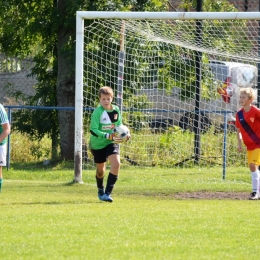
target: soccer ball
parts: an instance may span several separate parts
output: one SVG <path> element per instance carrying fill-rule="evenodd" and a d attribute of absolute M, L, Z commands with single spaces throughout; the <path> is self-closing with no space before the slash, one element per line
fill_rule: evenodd
<path fill-rule="evenodd" d="M 123 125 L 120 125 L 114 128 L 114 130 L 115 136 L 120 138 L 124 140 L 122 141 L 127 141 L 130 136 L 130 131 L 127 126 Z"/>

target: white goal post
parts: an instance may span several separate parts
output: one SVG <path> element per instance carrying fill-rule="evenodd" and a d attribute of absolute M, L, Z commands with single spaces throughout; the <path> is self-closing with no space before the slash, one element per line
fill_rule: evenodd
<path fill-rule="evenodd" d="M 155 141 L 153 129 L 150 131 L 151 126 L 159 117 L 161 123 L 173 118 L 180 111 L 190 113 L 190 109 L 181 105 L 182 99 L 177 100 L 172 97 L 178 95 L 182 91 L 190 88 L 184 78 L 192 78 L 190 70 L 179 72 L 177 76 L 172 77 L 172 73 L 180 68 L 179 65 L 186 67 L 188 63 L 192 63 L 194 57 L 204 61 L 211 59 L 217 61 L 210 61 L 210 69 L 213 73 L 218 70 L 232 71 L 234 66 L 231 62 L 257 67 L 259 61 L 258 48 L 258 32 L 259 28 L 260 12 L 133 12 L 111 12 L 89 11 L 77 11 L 76 16 L 76 59 L 75 90 L 75 139 L 74 162 L 74 182 L 82 182 L 83 148 L 83 141 L 85 137 L 84 127 L 89 121 L 84 122 L 84 93 L 89 96 L 93 91 L 93 96 L 88 97 L 92 104 L 87 111 L 91 112 L 97 98 L 95 88 L 90 89 L 90 85 L 98 86 L 107 82 L 118 82 L 118 79 L 105 80 L 97 77 L 98 84 L 92 82 L 95 73 L 104 73 L 97 70 L 103 66 L 92 68 L 91 72 L 86 72 L 84 67 L 91 66 L 95 63 L 96 49 L 105 49 L 102 58 L 113 59 L 105 51 L 109 50 L 108 46 L 113 45 L 113 41 L 106 46 L 95 46 L 95 42 L 87 47 L 94 52 L 88 55 L 92 57 L 87 65 L 84 59 L 86 55 L 86 33 L 90 30 L 93 35 L 105 33 L 110 27 L 105 24 L 111 21 L 118 21 L 112 25 L 118 28 L 118 35 L 122 34 L 122 21 L 130 21 L 125 30 L 131 31 L 131 37 L 137 37 L 132 43 L 133 52 L 129 58 L 133 65 L 141 62 L 132 55 L 141 49 L 140 56 L 143 61 L 142 68 L 142 76 L 140 71 L 133 76 L 129 76 L 129 85 L 134 87 L 128 93 L 136 92 L 131 98 L 145 93 L 149 108 L 141 107 L 138 113 L 147 112 L 152 119 L 149 123 L 149 127 L 142 130 Z M 228 93 L 222 94 L 218 87 L 219 97 L 203 96 L 202 92 L 194 92 L 200 104 L 207 100 L 200 109 L 205 113 L 209 112 L 213 114 L 224 113 L 224 125 L 229 121 L 227 110 L 234 112 L 238 108 L 228 107 L 226 101 L 224 110 L 219 112 L 221 105 L 219 100 L 223 98 L 229 98 Z M 214 45 L 209 40 L 204 46 L 200 41 L 202 35 L 192 36 L 202 29 L 196 25 L 196 21 L 213 21 L 213 25 L 206 26 L 205 38 L 214 39 Z M 201 126 L 201 112 L 193 109 L 195 116 L 194 122 L 199 120 L 198 130 L 195 130 L 195 144 L 200 142 Z M 226 157 L 231 154 L 224 145 L 221 155 L 209 155 L 213 157 L 221 157 L 220 164 L 226 165 Z M 88 23 L 87 30 L 85 20 L 106 21 L 100 32 L 99 25 L 94 23 Z M 225 24 L 224 21 L 241 21 L 243 25 L 234 23 L 234 34 L 230 34 L 230 24 Z M 133 154 L 133 158 L 126 155 L 126 160 L 139 164 L 137 158 Z M 153 48 L 158 48 L 157 55 L 151 56 L 148 50 L 146 58 L 146 48 L 152 52 Z M 218 142 L 226 143 L 226 133 L 227 129 L 225 125 L 224 134 Z M 158 147 L 152 147 L 150 151 L 147 144 L 144 148 L 151 157 L 151 151 L 155 151 Z M 179 153 L 173 157 L 179 157 L 182 164 L 185 163 L 185 157 Z M 168 167 L 179 164 L 175 161 L 165 161 Z M 145 71 L 154 69 L 154 75 L 144 76 Z M 120 52 L 124 52 L 118 42 L 118 49 L 113 51 L 117 52 L 117 60 Z M 127 109 L 132 113 L 136 111 L 135 107 L 129 104 Z M 181 58 L 183 59 L 173 68 L 172 62 Z M 171 60 L 166 60 L 170 53 L 177 55 Z M 175 133 L 175 123 L 171 124 L 171 134 Z M 164 150 L 167 157 L 168 144 L 164 142 Z M 115 63 L 108 68 L 103 68 L 108 74 L 112 66 L 116 67 Z M 122 103 L 123 93 L 117 93 L 119 99 Z M 113 31 L 106 35 L 108 43 Z M 181 21 L 193 21 L 193 24 L 185 24 Z M 155 69 L 150 66 L 155 63 L 159 66 Z M 225 81 L 225 86 L 229 84 L 232 86 L 233 82 Z M 184 98 L 191 101 L 191 95 Z M 166 138 L 163 132 L 160 140 Z M 120 65 L 116 70 L 117 76 L 120 69 Z M 154 159 L 153 166 L 157 164 L 157 159 Z M 193 82 L 198 82 L 199 74 Z M 193 102 L 189 101 L 189 106 L 194 106 Z M 245 75 L 251 77 L 251 71 Z M 147 162 L 141 166 L 150 166 Z M 135 148 L 128 147 L 129 152 Z M 121 60 L 121 71 L 124 67 Z M 219 25 L 219 21 L 223 21 L 223 24 Z M 229 46 L 222 46 L 226 42 Z M 134 88 L 137 84 L 138 86 L 135 92 Z M 231 89 L 233 92 L 237 94 L 235 89 Z M 197 146 L 192 148 L 196 152 Z M 203 74 L 208 73 L 206 68 Z M 233 73 L 229 78 L 235 77 Z M 123 76 L 121 84 L 124 85 Z M 212 82 L 220 79 L 214 78 Z M 175 28 L 174 33 L 170 28 Z M 127 45 L 129 39 L 125 39 Z M 225 60 L 228 63 L 220 63 Z M 210 89 L 204 93 L 210 93 Z M 136 122 L 132 125 L 136 128 Z M 162 66 L 164 71 L 160 72 Z M 153 154 L 154 158 L 159 156 Z M 203 56 L 204 52 L 208 57 Z M 195 57 L 191 55 L 200 55 Z"/>

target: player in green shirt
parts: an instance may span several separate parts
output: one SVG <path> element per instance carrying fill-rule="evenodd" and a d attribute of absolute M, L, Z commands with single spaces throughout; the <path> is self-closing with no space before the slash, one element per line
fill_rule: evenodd
<path fill-rule="evenodd" d="M 3 177 L 2 168 L 4 166 L 6 166 L 6 148 L 7 136 L 9 135 L 10 131 L 10 126 L 7 114 L 2 104 L 0 104 L 0 193 L 2 190 Z"/>
<path fill-rule="evenodd" d="M 98 191 L 98 197 L 101 201 L 114 202 L 110 195 L 118 178 L 120 167 L 120 150 L 119 143 L 122 142 L 122 139 L 114 136 L 116 135 L 113 132 L 114 128 L 122 124 L 122 120 L 120 111 L 118 107 L 112 104 L 114 94 L 112 88 L 106 86 L 100 88 L 99 92 L 99 96 L 100 104 L 93 112 L 91 117 L 90 130 L 91 133 L 89 146 L 92 153 L 94 157 L 94 161 L 96 165 L 96 180 Z M 107 184 L 105 190 L 104 190 L 103 182 L 106 168 L 106 164 L 107 158 L 110 162 L 111 168 L 107 180 Z"/>

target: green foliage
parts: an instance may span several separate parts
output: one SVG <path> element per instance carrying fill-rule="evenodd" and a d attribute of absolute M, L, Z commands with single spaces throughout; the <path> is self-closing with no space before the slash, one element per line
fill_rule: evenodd
<path fill-rule="evenodd" d="M 208 12 L 233 12 L 237 11 L 237 10 L 232 3 L 231 5 L 230 2 L 226 0 L 220 0 L 222 1 L 216 0 L 203 0 L 203 6 L 202 4 L 203 11 Z M 196 10 L 197 6 L 198 0 L 182 0 L 180 6 L 181 7 L 188 11 Z"/>
<path fill-rule="evenodd" d="M 128 95 L 128 97 L 124 102 L 123 123 L 131 128 L 135 129 L 136 130 L 141 130 L 148 127 L 148 124 L 152 117 L 153 116 L 146 113 L 143 113 L 143 111 L 148 109 L 152 107 L 152 105 L 148 100 L 147 96 L 145 95 L 135 95 L 131 94 L 133 95 Z"/>
<path fill-rule="evenodd" d="M 251 48 L 252 46 L 245 32 L 242 32 L 241 28 L 246 28 L 246 21 L 242 20 L 214 20 L 212 24 L 208 25 L 202 21 L 202 27 L 203 37 L 214 46 L 216 46 L 219 52 L 225 52 L 232 53 L 235 49 L 236 53 L 242 52 Z M 203 11 L 212 12 L 236 12 L 238 11 L 229 1 L 225 0 L 220 1 L 216 0 L 204 0 L 202 5 Z M 197 6 L 197 0 L 183 0 L 180 6 L 187 11 L 195 10 Z M 237 40 L 239 38 L 239 45 L 241 49 L 238 49 Z M 241 30 L 234 30 L 235 27 L 239 28 Z M 193 33 L 189 35 L 192 37 Z M 182 22 L 179 23 L 182 24 Z M 236 48 L 233 47 L 236 46 Z"/>
<path fill-rule="evenodd" d="M 51 111 L 47 110 L 34 109 L 36 110 L 19 110 L 13 113 L 14 124 L 13 127 L 23 133 L 27 133 L 33 138 L 40 140 L 47 134 L 51 137 L 55 137 L 58 138 L 58 130 L 57 111 L 55 110 Z M 57 71 L 51 70 L 48 71 L 49 63 L 47 58 L 41 57 L 35 57 L 36 65 L 32 71 L 32 76 L 37 75 L 38 84 L 35 86 L 37 89 L 35 96 L 30 97 L 25 100 L 25 104 L 29 106 L 44 106 L 55 107 L 57 106 L 56 95 L 56 79 Z"/>
<path fill-rule="evenodd" d="M 167 1 L 120 1 L 106 2 L 102 1 L 68 0 L 53 1 L 49 0 L 45 1 L 39 0 L 35 1 L 15 0 L 10 0 L 2 3 L 0 11 L 0 52 L 12 56 L 22 57 L 33 56 L 35 64 L 32 74 L 39 81 L 35 87 L 36 95 L 28 100 L 25 105 L 56 106 L 64 106 L 68 102 L 67 92 L 74 93 L 74 89 L 63 89 L 62 86 L 71 85 L 75 77 L 75 45 L 76 11 L 81 10 L 99 11 L 97 10 L 107 11 L 130 10 L 142 11 L 147 10 L 165 10 Z M 41 140 L 45 134 L 51 137 L 53 142 L 52 147 L 52 154 L 57 156 L 57 149 L 59 138 L 59 129 L 57 111 L 44 111 L 40 110 L 30 111 L 21 110 L 14 114 L 14 128 L 24 133 L 28 134 L 35 139 Z M 111 73 L 111 78 L 114 74 L 103 68 L 101 73 L 100 84 L 105 84 L 107 81 L 102 80 L 103 73 Z M 58 71 L 62 64 L 70 64 L 68 71 Z M 59 100 L 65 100 L 63 104 L 59 104 Z M 14 93 L 15 96 L 20 96 L 19 93 Z M 67 138 L 63 134 L 60 138 Z M 57 90 L 60 93 L 57 99 Z M 68 147 L 73 147 L 73 142 Z M 98 89 L 99 85 L 94 87 Z M 114 67 L 110 68 L 115 71 Z M 66 73 L 65 77 L 62 73 Z"/>
<path fill-rule="evenodd" d="M 149 167 L 153 166 L 165 168 L 176 168 L 180 167 L 187 168 L 194 167 L 194 133 L 187 131 L 182 131 L 179 127 L 175 126 L 167 130 L 158 129 L 157 131 L 147 128 L 140 128 L 137 130 L 130 128 L 131 134 L 131 140 L 127 143 L 121 145 L 122 157 L 124 164 L 129 165 L 136 165 L 140 167 Z M 199 163 L 199 167 L 211 167 L 223 165 L 223 148 L 224 132 L 216 134 L 213 126 L 210 130 L 201 136 L 200 147 L 201 153 Z M 227 136 L 226 151 L 226 163 L 227 167 L 232 166 L 247 166 L 246 155 L 246 150 L 242 153 L 237 153 L 237 140 L 236 133 L 232 132 L 228 132 Z M 92 156 L 90 153 L 88 155 L 91 160 Z"/>
<path fill-rule="evenodd" d="M 137 165 L 145 167 L 150 166 L 167 167 L 182 167 L 187 168 L 195 166 L 192 157 L 194 154 L 194 134 L 187 131 L 183 132 L 179 127 L 175 126 L 166 131 L 159 131 L 155 133 L 150 130 L 144 130 L 140 121 L 137 130 L 130 126 L 131 134 L 131 142 L 121 145 L 122 157 L 123 162 L 126 166 L 135 162 Z M 28 163 L 37 162 L 41 162 L 52 157 L 52 141 L 46 135 L 40 142 L 18 132 L 13 130 L 11 137 L 11 164 L 18 162 L 24 162 Z M 216 134 L 213 127 L 201 137 L 201 156 L 200 167 L 210 167 L 222 165 L 223 161 L 223 134 L 220 133 Z M 237 138 L 235 132 L 229 132 L 227 136 L 227 166 L 246 166 L 246 152 L 241 153 L 237 153 Z M 130 115 L 141 120 L 146 120 L 139 114 L 133 114 L 126 112 L 123 115 L 124 123 L 130 125 L 128 119 Z M 89 152 L 89 158 L 93 157 Z M 125 159 L 127 156 L 131 161 Z"/>
<path fill-rule="evenodd" d="M 46 135 L 52 140 L 52 146 L 51 151 L 52 159 L 56 159 L 58 156 L 58 145 L 59 135 L 58 114 L 57 110 L 35 109 L 21 109 L 12 113 L 13 120 L 13 124 L 12 128 L 23 133 L 27 134 L 31 138 L 35 140 L 41 141 Z M 31 76 L 35 76 L 38 82 L 35 87 L 37 90 L 35 95 L 28 98 L 27 96 L 24 101 L 25 105 L 30 106 L 42 106 L 55 107 L 57 106 L 56 89 L 57 67 L 57 57 L 55 56 L 52 57 L 44 56 L 44 53 L 40 53 L 34 57 L 34 61 L 36 64 L 32 70 Z M 14 93 L 13 96 L 17 96 L 17 93 Z"/>
<path fill-rule="evenodd" d="M 76 10 L 101 11 L 165 11 L 168 7 L 168 1 L 128 0 L 105 1 L 67 0 L 28 1 L 22 0 L 3 1 L 0 11 L 0 53 L 22 57 L 33 56 L 36 64 L 32 72 L 39 82 L 35 87 L 36 95 L 27 101 L 27 105 L 60 106 L 58 100 L 64 100 L 65 106 L 69 96 L 71 97 L 70 93 L 74 93 L 74 88 L 70 88 L 69 91 L 63 91 L 62 87 L 67 84 L 73 86 L 74 82 Z M 184 95 L 188 97 L 194 95 L 195 83 L 195 69 L 186 70 L 187 66 L 181 57 L 188 57 L 194 63 L 194 52 L 188 52 L 178 46 L 173 50 L 167 49 L 167 44 L 159 42 L 152 46 L 147 45 L 148 40 L 144 39 L 139 43 L 138 48 L 133 48 L 133 43 L 127 44 L 125 54 L 136 58 L 126 59 L 124 83 L 126 88 L 133 89 L 139 89 L 147 87 L 147 78 L 149 84 L 153 82 L 155 75 L 159 80 L 159 88 L 165 87 L 169 92 L 173 86 L 181 87 Z M 89 74 L 85 76 L 84 89 L 88 93 L 85 99 L 89 102 L 88 107 L 94 107 L 96 100 L 91 99 L 102 85 L 111 85 L 114 89 L 117 84 L 118 60 L 118 44 L 120 37 L 118 27 L 113 26 L 99 30 L 99 35 L 94 28 L 89 31 L 89 42 L 86 42 L 86 54 L 84 62 Z M 14 114 L 14 128 L 41 141 L 45 134 L 52 138 L 52 154 L 56 154 L 59 132 L 57 111 L 21 111 Z M 235 40 L 236 34 L 229 31 L 225 34 L 215 30 L 214 26 L 203 28 L 205 37 L 209 38 L 215 45 L 225 49 L 236 44 Z M 221 4 L 217 1 L 206 1 L 205 6 L 209 10 L 221 10 L 230 11 L 235 10 L 226 4 Z M 212 97 L 210 74 L 202 84 L 202 98 Z M 142 113 L 129 114 L 128 122 L 132 120 L 142 121 L 147 120 Z M 235 25 L 240 27 L 245 25 L 244 21 L 237 22 L 229 21 L 224 24 L 226 29 Z M 177 22 L 169 34 L 175 35 L 182 27 L 182 22 Z M 65 72 L 65 77 L 58 69 L 62 65 L 70 64 L 69 70 Z M 191 8 L 196 1 L 183 1 L 185 8 Z M 149 105 L 145 103 L 128 107 L 145 108 Z M 152 23 L 141 21 L 146 24 L 152 33 L 154 29 Z M 162 68 L 159 63 L 167 58 L 165 57 L 171 57 Z M 186 69 L 185 79 L 182 74 L 175 71 L 180 69 Z M 249 45 L 245 38 L 243 47 L 248 49 Z M 217 41 L 216 33 L 222 37 L 223 41 Z M 145 60 L 145 56 L 151 56 L 151 60 Z M 139 125 L 131 125 L 136 129 L 140 129 Z M 90 24 L 94 21 L 86 21 L 85 26 Z M 190 33 L 188 37 L 193 37 L 197 34 Z M 135 35 L 126 40 L 133 40 Z M 107 52 L 112 55 L 107 59 Z M 101 49 L 103 42 L 106 48 Z M 174 73 L 181 77 L 173 77 Z M 70 143 L 69 150 L 74 145 Z M 168 27 L 162 23 L 161 27 Z M 154 73 L 158 68 L 158 75 Z M 161 82 L 163 77 L 165 86 Z M 193 23 L 191 28 L 196 29 Z M 93 51 L 91 56 L 89 50 Z M 58 96 L 56 91 L 60 91 Z M 85 118 L 88 123 L 89 118 Z M 63 139 L 68 137 L 63 135 Z M 117 93 L 115 88 L 115 97 Z"/>
<path fill-rule="evenodd" d="M 29 136 L 13 130 L 11 136 L 11 154 L 10 152 L 11 165 L 14 163 L 25 163 L 38 162 L 42 162 L 47 159 L 51 159 L 53 157 L 52 154 L 52 143 L 51 139 L 46 136 L 43 137 L 40 142 L 30 137 Z"/>
<path fill-rule="evenodd" d="M 49 0 L 45 1 L 29 1 L 11 0 L 9 1 L 3 1 L 0 12 L 0 27 L 2 32 L 0 35 L 0 44 L 1 52 L 10 55 L 25 57 L 31 55 L 31 53 L 35 53 L 35 49 L 40 50 L 36 47 L 45 41 L 44 36 L 51 36 L 55 29 L 54 26 L 51 26 L 51 17 L 53 6 L 53 1 Z"/>

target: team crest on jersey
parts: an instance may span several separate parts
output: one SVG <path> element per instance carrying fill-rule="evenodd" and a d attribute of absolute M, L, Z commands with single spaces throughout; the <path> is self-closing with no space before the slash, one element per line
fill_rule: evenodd
<path fill-rule="evenodd" d="M 118 118 L 118 114 L 114 114 L 114 120 L 117 120 Z"/>
<path fill-rule="evenodd" d="M 254 118 L 250 118 L 250 120 L 253 124 L 254 121 Z"/>

